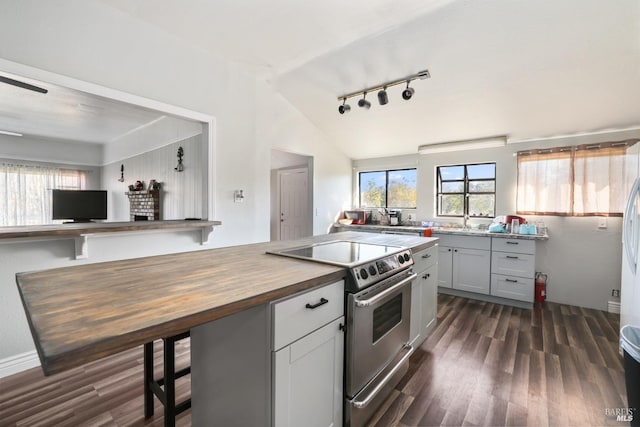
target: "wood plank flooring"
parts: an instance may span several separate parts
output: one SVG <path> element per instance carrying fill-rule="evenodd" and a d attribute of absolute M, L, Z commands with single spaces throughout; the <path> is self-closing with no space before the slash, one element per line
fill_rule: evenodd
<path fill-rule="evenodd" d="M 626 408 L 626 393 L 622 360 L 618 352 L 619 316 L 601 311 L 551 303 L 537 304 L 532 311 L 445 295 L 438 297 L 438 326 L 411 358 L 409 371 L 372 420 L 371 426 L 581 426 L 628 425 L 615 420 L 606 409 Z"/>
<path fill-rule="evenodd" d="M 432 334 L 412 357 L 409 371 L 371 422 L 371 426 L 422 426 L 441 425 L 464 426 L 525 426 L 577 426 L 626 425 L 607 415 L 606 409 L 626 408 L 626 396 L 622 360 L 618 353 L 618 316 L 600 311 L 549 303 L 527 310 L 450 296 L 440 295 L 438 301 L 438 325 Z M 162 426 L 162 406 L 156 400 L 155 417 L 144 420 L 142 389 L 142 351 L 141 347 L 50 377 L 44 377 L 38 367 L 0 380 L 0 426 Z M 189 340 L 177 344 L 177 368 L 189 362 Z M 188 376 L 178 381 L 179 401 L 189 395 L 190 383 Z M 178 416 L 177 426 L 190 426 L 192 417 L 188 411 Z M 159 341 L 156 345 L 156 375 L 161 376 L 161 346 Z"/>

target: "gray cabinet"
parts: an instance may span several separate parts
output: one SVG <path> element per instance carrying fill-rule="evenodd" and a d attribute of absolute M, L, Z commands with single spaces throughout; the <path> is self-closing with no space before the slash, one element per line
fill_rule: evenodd
<path fill-rule="evenodd" d="M 344 338 L 344 281 L 339 281 L 274 302 L 260 305 L 191 329 L 191 356 L 192 424 L 196 426 L 218 425 L 223 426 L 342 426 Z"/>
<path fill-rule="evenodd" d="M 417 276 L 412 285 L 412 303 L 410 329 L 410 340 L 414 346 L 419 346 L 426 338 L 436 325 L 438 273 L 438 246 L 433 246 L 414 254 L 414 270 Z"/>
<path fill-rule="evenodd" d="M 535 240 L 499 238 L 493 238 L 491 289 L 491 295 L 528 302 L 534 302 L 535 257 Z"/>
<path fill-rule="evenodd" d="M 444 235 L 438 235 L 440 239 L 438 278 L 438 286 L 456 289 L 469 292 L 490 294 L 491 272 L 491 237 L 485 237 Z"/>
<path fill-rule="evenodd" d="M 343 410 L 344 310 L 344 282 L 340 281 L 330 285 L 272 304 L 274 326 L 273 355 L 273 426 L 314 426 L 321 427 L 338 426 L 342 424 Z"/>

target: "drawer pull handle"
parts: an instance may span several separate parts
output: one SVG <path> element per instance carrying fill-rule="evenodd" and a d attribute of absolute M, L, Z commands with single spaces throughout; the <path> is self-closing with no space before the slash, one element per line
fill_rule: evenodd
<path fill-rule="evenodd" d="M 424 259 L 427 259 L 431 257 L 431 255 L 429 254 L 426 254 L 422 255 L 423 260 Z"/>
<path fill-rule="evenodd" d="M 510 241 L 506 241 L 506 244 L 517 245 L 520 243 L 518 242 Z"/>
<path fill-rule="evenodd" d="M 517 256 L 511 256 L 507 255 L 506 258 L 509 259 L 519 259 L 519 257 Z"/>
<path fill-rule="evenodd" d="M 325 304 L 329 302 L 327 299 L 323 298 L 321 298 L 319 302 L 313 305 L 309 303 L 307 303 L 305 307 L 309 309 L 314 309 Z"/>
<path fill-rule="evenodd" d="M 513 283 L 517 283 L 518 281 L 519 280 L 509 279 L 505 279 L 505 281 Z"/>

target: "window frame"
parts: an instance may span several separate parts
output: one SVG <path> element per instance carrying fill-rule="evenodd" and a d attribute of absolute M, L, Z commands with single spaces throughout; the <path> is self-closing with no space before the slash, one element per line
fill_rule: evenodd
<path fill-rule="evenodd" d="M 436 174 L 435 181 L 436 187 L 435 196 L 436 216 L 441 217 L 462 218 L 466 216 L 470 218 L 495 218 L 496 207 L 497 203 L 496 197 L 497 179 L 497 162 L 481 162 L 479 163 L 472 163 L 436 166 Z M 473 215 L 469 214 L 469 197 L 472 195 L 493 195 L 493 215 Z M 460 215 L 445 215 L 440 213 L 441 205 L 440 201 L 442 195 L 462 195 L 463 199 L 463 213 Z M 477 179 L 469 179 L 468 166 L 493 165 L 494 171 L 494 179 L 485 178 Z M 460 179 L 442 180 L 441 168 L 448 168 L 450 167 L 462 167 L 464 171 L 464 177 Z M 476 182 L 493 182 L 494 188 L 492 192 L 470 192 L 470 183 Z M 446 183 L 455 182 L 459 182 L 463 183 L 463 192 L 442 192 L 442 182 Z"/>
<path fill-rule="evenodd" d="M 362 209 L 366 209 L 370 208 L 373 209 L 377 208 L 394 209 L 417 209 L 417 193 L 418 175 L 418 171 L 416 167 L 408 167 L 406 168 L 380 169 L 378 170 L 364 170 L 358 171 L 358 206 Z M 416 177 L 416 206 L 411 207 L 399 206 L 388 206 L 389 192 L 389 172 L 398 172 L 400 171 L 415 171 Z M 384 206 L 362 206 L 362 174 L 367 174 L 370 173 L 385 173 Z"/>

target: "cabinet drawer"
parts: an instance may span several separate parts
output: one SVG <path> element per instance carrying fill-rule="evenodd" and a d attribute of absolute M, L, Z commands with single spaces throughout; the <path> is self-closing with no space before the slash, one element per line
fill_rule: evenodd
<path fill-rule="evenodd" d="M 498 252 L 492 251 L 491 272 L 497 274 L 515 276 L 534 279 L 535 274 L 535 255 L 518 253 Z"/>
<path fill-rule="evenodd" d="M 414 254 L 413 253 L 414 265 L 414 270 L 419 273 L 425 270 L 431 266 L 436 264 L 438 260 L 438 252 L 439 248 L 437 244 L 433 246 L 428 248 Z"/>
<path fill-rule="evenodd" d="M 344 315 L 344 281 L 340 281 L 292 297 L 288 299 L 273 303 L 273 349 L 277 350 L 283 347 L 334 320 Z"/>
<path fill-rule="evenodd" d="M 533 302 L 534 298 L 534 279 L 502 275 L 496 274 L 492 274 L 491 283 L 491 295 L 528 302 Z"/>
<path fill-rule="evenodd" d="M 491 250 L 491 237 L 477 236 L 466 236 L 443 234 L 438 234 L 434 231 L 433 236 L 439 238 L 439 245 L 444 246 L 462 248 L 472 249 Z"/>
<path fill-rule="evenodd" d="M 535 240 L 515 239 L 503 238 L 499 238 L 493 237 L 492 247 L 494 251 L 511 252 L 518 253 L 531 254 L 535 254 Z"/>

